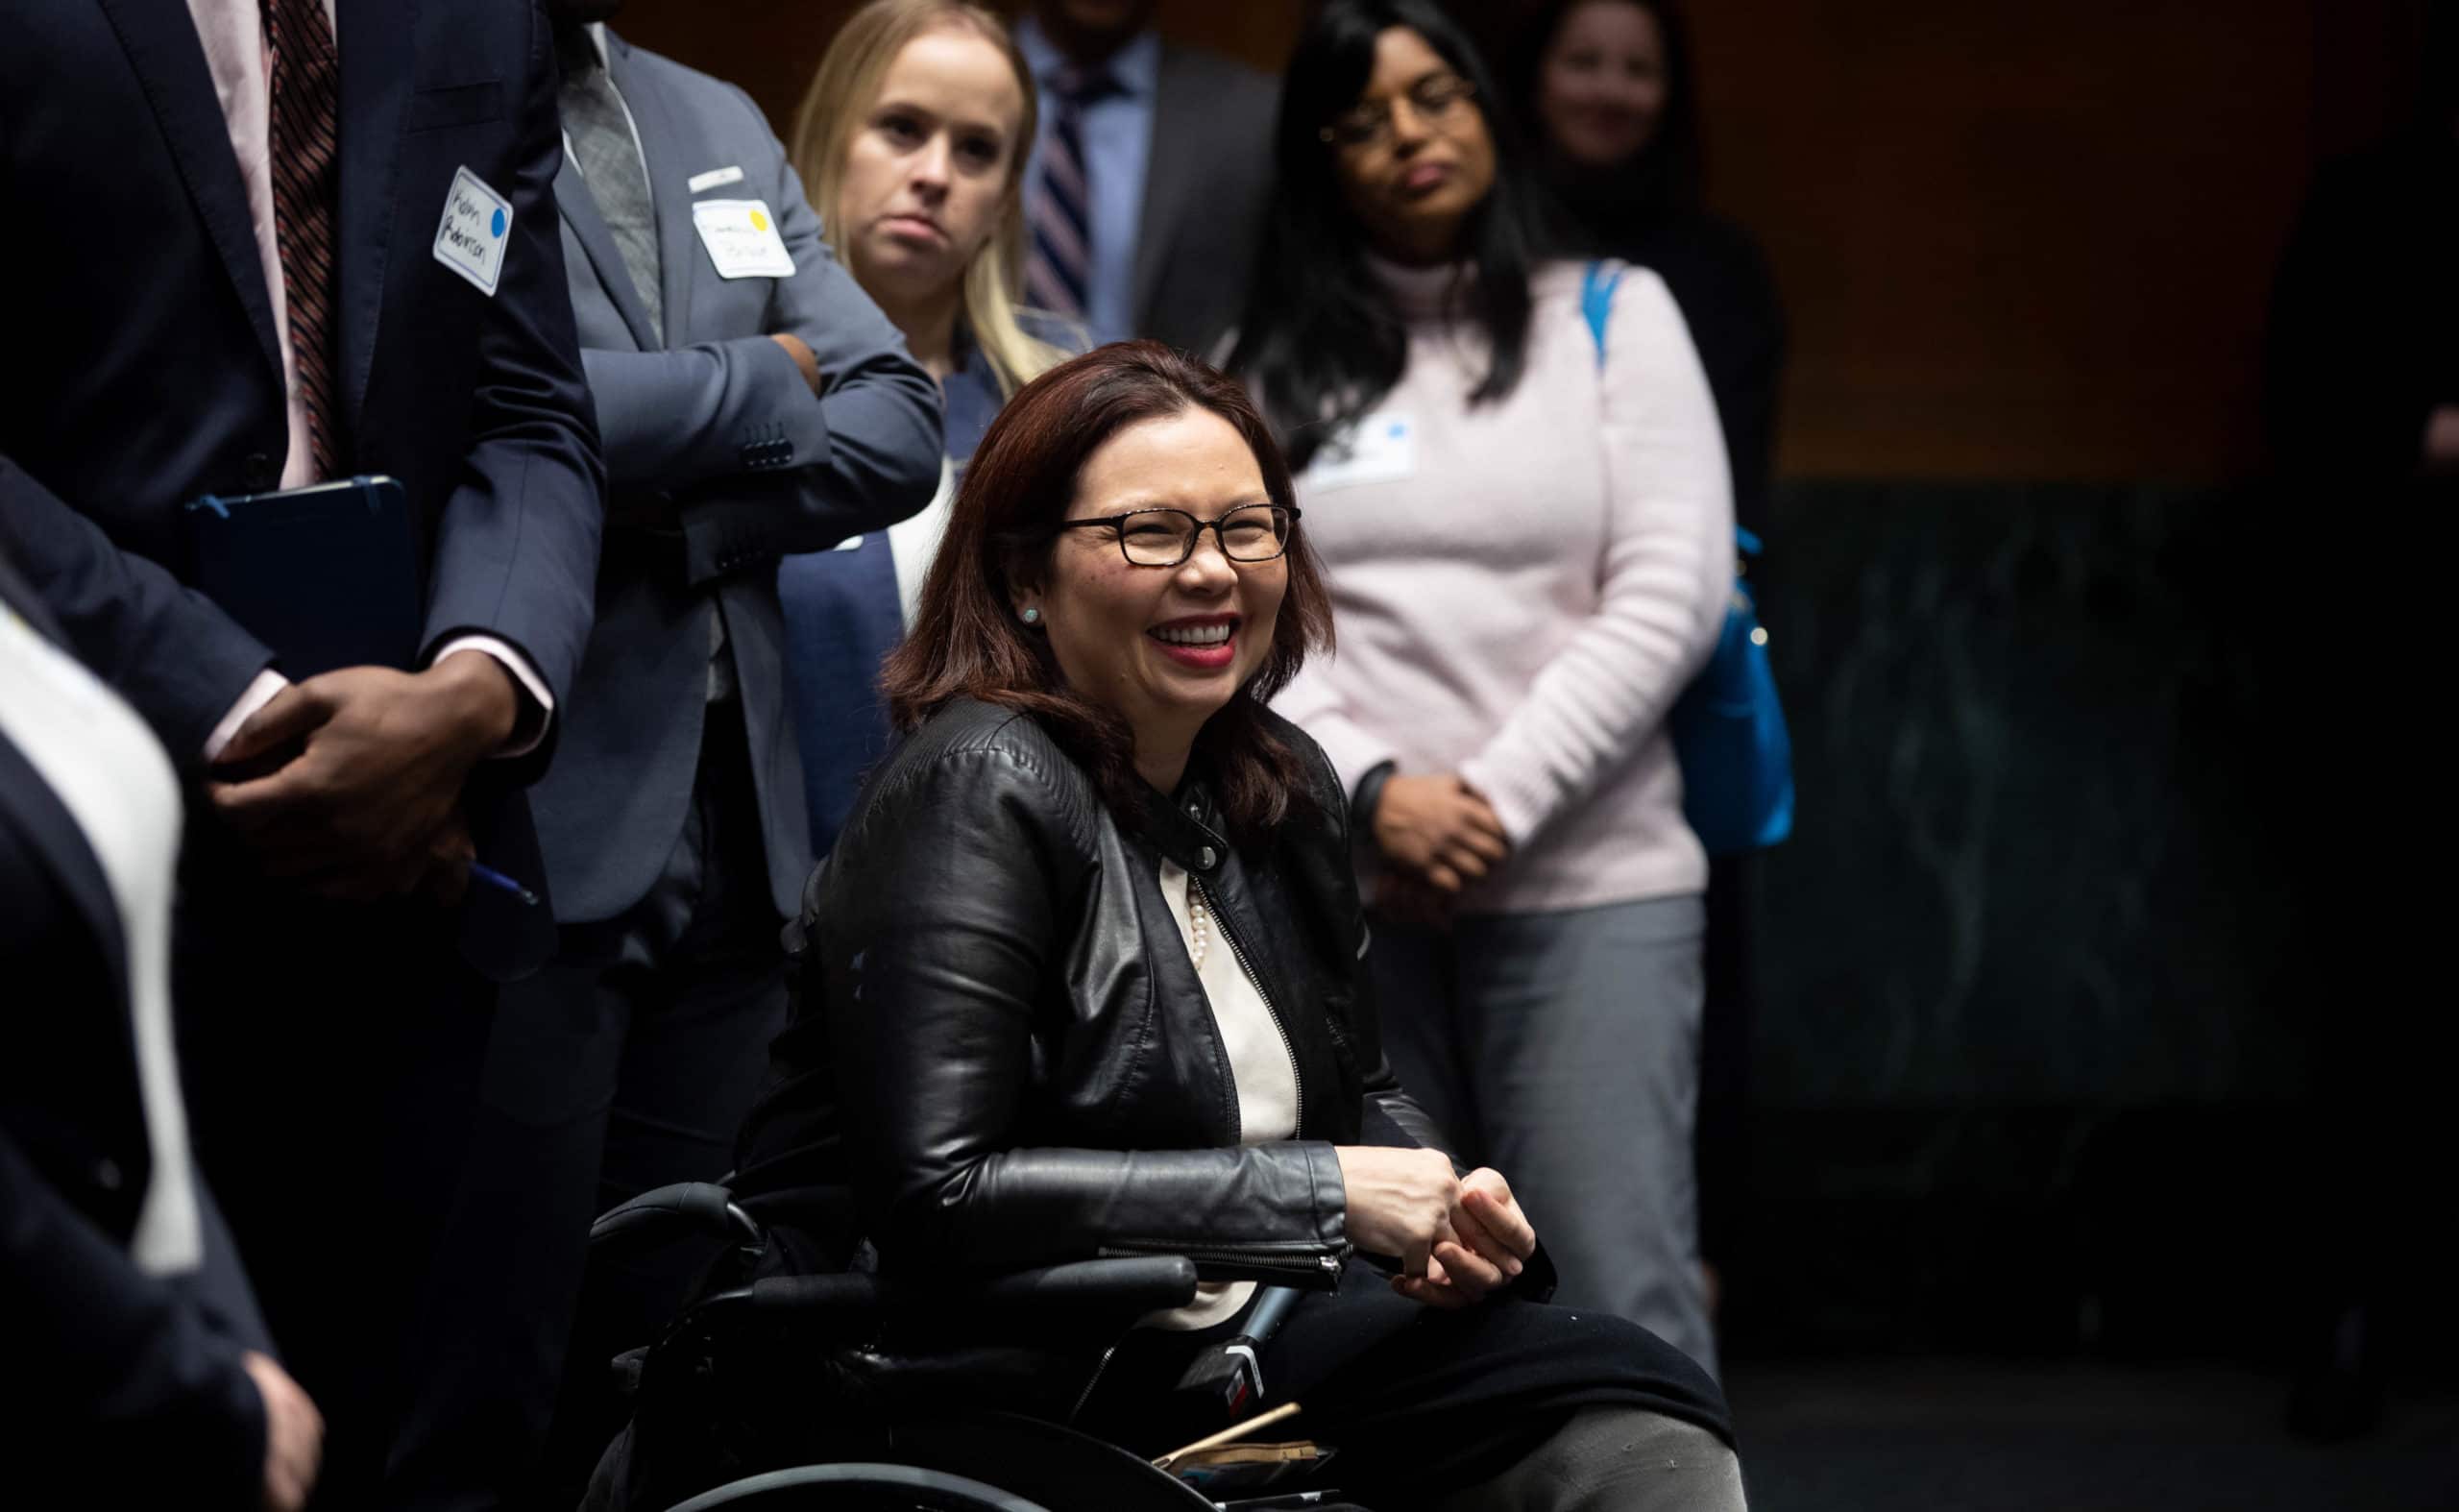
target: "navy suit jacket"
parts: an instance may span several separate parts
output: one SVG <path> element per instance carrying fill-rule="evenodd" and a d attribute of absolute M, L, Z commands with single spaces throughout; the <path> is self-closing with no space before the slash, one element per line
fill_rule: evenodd
<path fill-rule="evenodd" d="M 12 1441 L 43 1449 L 13 1456 L 12 1494 L 44 1505 L 55 1475 L 73 1482 L 75 1500 L 132 1504 L 176 1476 L 185 1500 L 202 1507 L 257 1504 L 265 1428 L 260 1397 L 240 1364 L 243 1341 L 184 1284 L 141 1272 L 126 1253 L 151 1176 L 152 1157 L 133 1038 L 126 940 L 106 875 L 75 819 L 15 745 L 0 735 L 0 980 L 13 984 L 0 1016 L 0 1291 L 13 1310 Z M 9 532 L 0 527 L 0 612 L 14 612 L 55 642 L 60 632 L 10 568 Z"/>
<path fill-rule="evenodd" d="M 0 370 L 0 493 L 22 569 L 75 646 L 152 723 L 176 760 L 194 769 L 209 734 L 272 655 L 183 580 L 180 506 L 199 495 L 278 487 L 288 438 L 276 331 L 241 177 L 188 6 L 174 0 L 12 0 L 0 24 L 0 193 L 19 230 L 0 243 L 12 357 Z M 572 682 L 591 621 L 603 477 L 576 349 L 551 188 L 561 154 L 548 26 L 533 6 L 499 0 L 337 0 L 339 72 L 336 378 L 348 472 L 391 474 L 404 482 L 424 544 L 425 651 L 458 631 L 497 636 L 526 655 L 561 705 Z M 464 166 L 512 204 L 508 247 L 491 298 L 432 256 L 450 183 Z M 498 773 L 524 781 L 545 768 L 550 742 Z"/>
<path fill-rule="evenodd" d="M 774 906 L 791 916 L 813 863 L 794 728 L 786 712 L 777 561 L 911 516 L 930 500 L 938 477 L 940 409 L 937 391 L 898 332 L 830 253 L 800 183 L 765 118 L 742 90 L 605 34 L 608 73 L 633 120 L 647 175 L 660 256 L 662 329 L 654 329 L 587 183 L 570 162 L 557 183 L 572 304 L 609 465 L 609 525 L 597 587 L 597 614 L 556 767 L 532 795 L 558 918 L 569 923 L 610 918 L 640 899 L 656 880 L 685 822 L 699 759 L 712 613 L 722 613 L 741 699 Z M 792 276 L 721 278 L 694 223 L 695 203 L 761 201 L 796 267 Z M 816 398 L 772 333 L 793 333 L 814 351 L 825 383 Z"/>

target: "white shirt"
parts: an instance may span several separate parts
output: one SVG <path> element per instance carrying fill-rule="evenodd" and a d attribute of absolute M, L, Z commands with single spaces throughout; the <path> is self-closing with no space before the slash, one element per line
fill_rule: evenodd
<path fill-rule="evenodd" d="M 1165 859 L 1158 872 L 1162 893 L 1178 923 L 1230 1060 L 1239 1110 L 1241 1144 L 1252 1145 L 1292 1139 L 1297 1134 L 1299 1086 L 1291 1050 L 1271 1010 L 1214 920 L 1208 927 L 1204 954 L 1197 960 L 1192 898 L 1195 887 L 1189 873 Z M 1140 1321 L 1144 1326 L 1181 1330 L 1198 1329 L 1225 1320 L 1245 1305 L 1254 1289 L 1254 1282 L 1204 1282 L 1190 1305 L 1153 1314 Z"/>

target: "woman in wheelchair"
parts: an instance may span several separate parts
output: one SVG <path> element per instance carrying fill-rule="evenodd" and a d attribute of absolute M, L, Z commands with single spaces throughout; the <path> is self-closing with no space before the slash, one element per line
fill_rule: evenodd
<path fill-rule="evenodd" d="M 1307 1288 L 1257 1359 L 1266 1403 L 1299 1402 L 1294 1430 L 1335 1450 L 1323 1478 L 1375 1508 L 1729 1508 L 1742 1503 L 1722 1398 L 1705 1373 L 1635 1324 L 1544 1305 L 1548 1264 L 1501 1173 L 1458 1173 L 1384 1062 L 1369 993 L 1346 796 L 1314 743 L 1264 706 L 1307 655 L 1331 644 L 1328 605 L 1270 430 L 1234 383 L 1158 344 L 1136 341 L 1067 361 L 1022 389 L 986 432 L 961 490 L 912 633 L 884 674 L 903 742 L 869 778 L 834 850 L 806 893 L 798 1003 L 741 1146 L 736 1198 L 770 1230 L 762 1270 L 820 1276 L 854 1264 L 919 1285 L 1104 1256 L 1191 1256 L 1202 1282 L 1191 1303 L 1066 1339 L 1055 1415 L 1139 1455 L 1157 1454 L 1226 1425 L 1220 1395 L 1175 1390 L 1191 1361 L 1240 1332 L 1258 1282 Z"/>

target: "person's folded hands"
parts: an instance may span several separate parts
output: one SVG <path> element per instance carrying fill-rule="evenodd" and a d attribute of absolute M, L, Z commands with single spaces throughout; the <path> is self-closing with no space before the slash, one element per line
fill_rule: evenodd
<path fill-rule="evenodd" d="M 1536 1245 L 1535 1231 L 1519 1207 L 1504 1177 L 1491 1168 L 1479 1168 L 1461 1180 L 1448 1221 L 1450 1236 L 1434 1243 L 1424 1277 L 1404 1275 L 1394 1279 L 1394 1289 L 1426 1305 L 1449 1308 L 1465 1307 L 1511 1284 L 1522 1273 Z"/>
<path fill-rule="evenodd" d="M 1371 818 L 1372 838 L 1388 862 L 1444 894 L 1452 894 L 1485 876 L 1508 857 L 1511 843 L 1487 799 L 1454 774 L 1394 775 L 1384 780 Z"/>

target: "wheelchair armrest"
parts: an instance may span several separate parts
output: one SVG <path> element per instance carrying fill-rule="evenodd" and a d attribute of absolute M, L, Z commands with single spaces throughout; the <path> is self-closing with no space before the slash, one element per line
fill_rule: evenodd
<path fill-rule="evenodd" d="M 732 1202 L 728 1188 L 709 1183 L 682 1183 L 655 1188 L 610 1209 L 593 1222 L 589 1238 L 591 1248 L 644 1245 L 697 1235 L 757 1247 L 763 1240 L 759 1227 Z"/>
<path fill-rule="evenodd" d="M 910 1304 L 927 1307 L 992 1314 L 1021 1313 L 1038 1315 L 1082 1311 L 1143 1313 L 1186 1305 L 1194 1301 L 1199 1280 L 1195 1261 L 1183 1256 L 1154 1256 L 1067 1262 L 997 1276 L 976 1282 L 916 1283 Z"/>
<path fill-rule="evenodd" d="M 1195 1263 L 1184 1256 L 1163 1256 L 1068 1262 L 988 1277 L 884 1278 L 858 1272 L 771 1277 L 705 1299 L 695 1312 L 749 1314 L 791 1320 L 838 1337 L 884 1329 L 909 1339 L 964 1338 L 1005 1341 L 1073 1329 L 1123 1325 L 1144 1314 L 1191 1303 L 1198 1287 Z"/>

